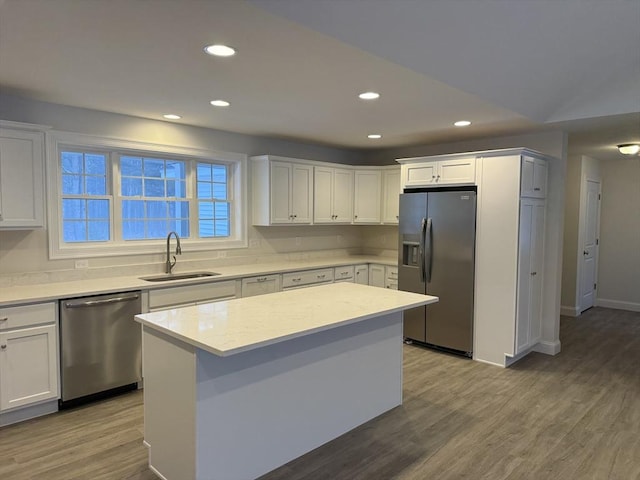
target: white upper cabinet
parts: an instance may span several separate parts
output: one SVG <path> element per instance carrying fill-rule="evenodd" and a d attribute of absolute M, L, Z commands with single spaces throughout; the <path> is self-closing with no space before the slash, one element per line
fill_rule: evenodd
<path fill-rule="evenodd" d="M 353 218 L 354 178 L 353 170 L 347 169 L 315 166 L 314 171 L 314 214 L 313 218 L 315 223 L 351 223 Z"/>
<path fill-rule="evenodd" d="M 522 156 L 521 183 L 521 196 L 525 197 L 542 198 L 546 198 L 547 184 L 547 164 L 546 160 L 526 156 Z"/>
<path fill-rule="evenodd" d="M 19 128 L 20 124 L 9 122 L 3 122 L 0 131 L 0 229 L 30 229 L 44 227 L 44 132 L 37 130 L 32 125 L 25 125 L 25 129 Z"/>
<path fill-rule="evenodd" d="M 401 192 L 401 188 L 400 169 L 395 169 L 391 170 L 383 170 L 383 189 L 382 222 L 386 224 L 398 224 L 399 216 L 399 196 Z"/>
<path fill-rule="evenodd" d="M 402 172 L 401 183 L 403 187 L 412 187 L 450 185 L 475 185 L 476 167 L 475 157 L 466 157 L 443 159 L 438 160 L 428 157 L 421 158 L 400 159 Z"/>
<path fill-rule="evenodd" d="M 380 170 L 356 170 L 354 176 L 355 181 L 354 198 L 354 212 L 353 221 L 355 224 L 362 223 L 368 224 L 381 222 L 381 181 L 382 175 Z"/>
<path fill-rule="evenodd" d="M 253 225 L 308 224 L 312 222 L 313 180 L 313 167 L 306 164 L 301 164 L 276 157 L 263 156 L 251 158 L 252 164 Z"/>

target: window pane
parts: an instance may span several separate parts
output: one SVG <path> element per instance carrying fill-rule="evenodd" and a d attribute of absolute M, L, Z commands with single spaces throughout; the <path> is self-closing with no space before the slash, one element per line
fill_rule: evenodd
<path fill-rule="evenodd" d="M 168 214 L 169 218 L 189 218 L 189 206 L 188 202 L 184 201 L 177 201 L 175 202 L 168 202 Z"/>
<path fill-rule="evenodd" d="M 164 180 L 154 180 L 144 178 L 144 196 L 151 197 L 165 197 L 165 184 Z"/>
<path fill-rule="evenodd" d="M 144 202 L 140 200 L 122 200 L 122 215 L 123 219 L 143 219 L 145 215 L 144 214 Z"/>
<path fill-rule="evenodd" d="M 167 180 L 167 196 L 169 197 L 186 198 L 186 182 L 177 180 L 175 181 L 171 180 Z"/>
<path fill-rule="evenodd" d="M 215 215 L 216 219 L 228 219 L 229 217 L 229 204 L 227 203 L 220 202 L 216 202 L 214 207 Z"/>
<path fill-rule="evenodd" d="M 227 196 L 226 185 L 222 184 L 213 184 L 213 198 L 224 200 L 228 197 Z"/>
<path fill-rule="evenodd" d="M 106 156 L 101 154 L 85 154 L 85 174 L 101 175 L 102 176 L 106 175 Z"/>
<path fill-rule="evenodd" d="M 144 176 L 147 177 L 164 178 L 164 160 L 152 159 L 145 158 L 143 163 L 144 165 Z"/>
<path fill-rule="evenodd" d="M 86 194 L 91 195 L 106 195 L 106 177 L 92 176 L 86 176 Z"/>
<path fill-rule="evenodd" d="M 87 204 L 88 216 L 89 219 L 109 219 L 109 200 L 87 200 Z"/>
<path fill-rule="evenodd" d="M 197 185 L 197 198 L 202 199 L 208 199 L 212 198 L 212 184 L 207 182 L 198 182 Z"/>
<path fill-rule="evenodd" d="M 147 209 L 147 218 L 159 218 L 166 219 L 168 215 L 167 214 L 167 202 L 161 201 L 146 201 Z"/>
<path fill-rule="evenodd" d="M 61 164 L 63 173 L 72 173 L 81 174 L 83 171 L 83 154 L 76 152 L 61 152 L 62 162 Z"/>
<path fill-rule="evenodd" d="M 199 218 L 202 219 L 213 219 L 214 215 L 214 203 L 212 202 L 199 202 Z"/>
<path fill-rule="evenodd" d="M 122 156 L 120 159 L 121 175 L 126 176 L 135 176 L 142 177 L 142 158 L 134 157 Z"/>
<path fill-rule="evenodd" d="M 122 221 L 123 239 L 128 240 L 145 239 L 145 228 L 144 221 Z"/>
<path fill-rule="evenodd" d="M 229 234 L 229 222 L 225 220 L 221 220 L 219 221 L 217 220 L 214 222 L 215 236 L 228 236 Z"/>
<path fill-rule="evenodd" d="M 78 195 L 83 193 L 83 177 L 79 175 L 62 175 L 62 193 L 65 194 L 78 194 Z"/>
<path fill-rule="evenodd" d="M 147 238 L 165 238 L 169 232 L 169 229 L 166 220 L 151 220 L 147 222 Z"/>
<path fill-rule="evenodd" d="M 109 241 L 109 221 L 88 221 L 88 241 Z"/>
<path fill-rule="evenodd" d="M 179 161 L 166 161 L 166 178 L 180 179 L 184 180 L 186 176 L 185 162 Z"/>
<path fill-rule="evenodd" d="M 123 177 L 121 180 L 121 196 L 142 196 L 143 193 L 142 188 L 142 178 L 131 178 Z"/>
<path fill-rule="evenodd" d="M 209 219 L 199 219 L 199 236 L 203 238 L 209 238 L 214 236 L 213 220 Z"/>
<path fill-rule="evenodd" d="M 213 171 L 213 181 L 216 182 L 226 183 L 227 181 L 227 167 L 225 166 L 214 165 L 213 167 L 212 165 Z"/>
<path fill-rule="evenodd" d="M 182 238 L 186 238 L 189 237 L 189 221 L 187 220 L 183 220 L 177 223 L 175 230 Z"/>
<path fill-rule="evenodd" d="M 210 164 L 197 163 L 197 180 L 200 181 L 212 181 L 213 177 L 212 176 L 212 169 Z"/>
<path fill-rule="evenodd" d="M 64 242 L 82 242 L 86 241 L 86 223 L 83 221 L 69 221 L 65 220 L 63 223 L 63 238 Z"/>
<path fill-rule="evenodd" d="M 63 219 L 85 219 L 86 215 L 85 206 L 85 199 L 62 199 L 62 215 Z"/>

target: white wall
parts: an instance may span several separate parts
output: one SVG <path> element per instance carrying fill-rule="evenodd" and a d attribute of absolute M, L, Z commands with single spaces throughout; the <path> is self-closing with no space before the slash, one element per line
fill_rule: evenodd
<path fill-rule="evenodd" d="M 636 311 L 640 311 L 640 157 L 634 157 L 601 163 L 602 185 L 601 217 L 600 224 L 600 253 L 598 267 L 597 305 Z"/>

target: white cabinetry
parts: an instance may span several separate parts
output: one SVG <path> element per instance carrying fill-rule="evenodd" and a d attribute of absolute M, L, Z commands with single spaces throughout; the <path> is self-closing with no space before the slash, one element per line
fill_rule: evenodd
<path fill-rule="evenodd" d="M 242 297 L 248 297 L 277 292 L 281 290 L 281 277 L 278 273 L 273 275 L 268 275 L 244 278 L 242 280 Z"/>
<path fill-rule="evenodd" d="M 369 268 L 367 264 L 363 264 L 361 265 L 357 265 L 354 267 L 355 275 L 355 283 L 366 285 L 369 285 Z"/>
<path fill-rule="evenodd" d="M 476 180 L 476 162 L 475 157 L 467 157 L 469 156 L 443 159 L 435 159 L 435 157 L 422 157 L 397 160 L 402 163 L 401 170 L 402 174 L 401 183 L 403 187 L 437 186 L 440 185 L 463 185 L 474 184 Z"/>
<path fill-rule="evenodd" d="M 0 229 L 32 229 L 44 226 L 44 132 L 35 130 L 35 126 L 24 125 L 26 129 L 17 128 L 22 124 L 10 122 L 1 122 L 0 127 Z"/>
<path fill-rule="evenodd" d="M 354 174 L 355 183 L 354 194 L 354 211 L 353 222 L 356 224 L 362 224 L 380 223 L 381 219 L 381 170 L 356 170 Z"/>
<path fill-rule="evenodd" d="M 544 198 L 546 197 L 547 185 L 547 164 L 546 160 L 527 156 L 523 156 L 522 159 L 521 182 L 521 194 L 523 197 Z"/>
<path fill-rule="evenodd" d="M 59 387 L 58 382 L 57 311 L 55 302 L 50 303 L 0 308 L 0 411 L 26 406 L 58 398 Z"/>
<path fill-rule="evenodd" d="M 237 286 L 235 280 L 224 281 L 198 284 L 192 284 L 151 290 L 149 293 L 149 308 L 150 312 L 179 307 L 232 299 L 237 297 Z"/>
<path fill-rule="evenodd" d="M 383 205 L 382 222 L 386 224 L 398 224 L 399 218 L 399 196 L 401 192 L 401 187 L 400 170 L 396 168 L 396 169 L 383 171 Z"/>
<path fill-rule="evenodd" d="M 385 266 L 385 288 L 397 290 L 398 288 L 398 268 L 395 266 Z"/>
<path fill-rule="evenodd" d="M 283 157 L 261 156 L 251 158 L 252 170 L 252 185 L 253 225 L 308 224 L 312 223 L 313 181 L 313 167 L 309 165 L 298 163 Z"/>
<path fill-rule="evenodd" d="M 337 284 L 337 282 L 349 282 L 353 283 L 355 274 L 353 265 L 347 265 L 349 266 L 334 267 L 334 280 Z"/>
<path fill-rule="evenodd" d="M 523 198 L 520 205 L 520 222 L 518 256 L 517 318 L 516 323 L 516 336 L 515 351 L 516 355 L 537 344 L 541 336 L 542 297 L 544 241 L 545 207 L 544 200 L 539 200 Z"/>
<path fill-rule="evenodd" d="M 353 193 L 354 189 L 353 180 L 353 170 L 347 169 L 315 166 L 314 169 L 314 214 L 313 218 L 315 223 L 351 223 L 353 218 Z"/>
<path fill-rule="evenodd" d="M 384 288 L 386 281 L 386 277 L 385 266 L 376 264 L 370 264 L 368 274 L 369 285 Z"/>
<path fill-rule="evenodd" d="M 334 268 L 327 268 L 325 269 L 321 269 L 287 273 L 283 274 L 282 279 L 282 290 L 287 290 L 297 288 L 307 287 L 334 282 Z"/>

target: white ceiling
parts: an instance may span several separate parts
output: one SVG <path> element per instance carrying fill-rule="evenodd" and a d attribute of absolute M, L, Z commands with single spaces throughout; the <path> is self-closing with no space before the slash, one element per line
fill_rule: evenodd
<path fill-rule="evenodd" d="M 613 145 L 640 140 L 640 0 L 293 0 L 83 0 L 0 0 L 0 86 L 3 92 L 45 101 L 157 119 L 167 112 L 182 115 L 182 123 L 242 133 L 292 139 L 348 148 L 375 148 L 434 143 L 560 127 L 570 132 L 570 150 L 604 159 L 618 157 Z M 231 59 L 206 56 L 201 49 L 210 43 L 226 43 L 239 49 Z M 378 101 L 362 102 L 356 94 L 371 89 L 382 94 Z M 230 108 L 212 108 L 208 101 L 219 98 L 232 102 Z M 461 130 L 451 125 L 460 118 L 474 121 L 472 126 Z M 382 133 L 383 139 L 373 141 L 366 138 L 368 133 Z"/>

